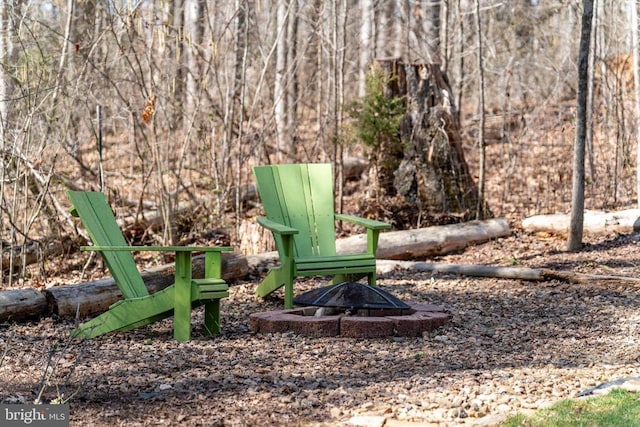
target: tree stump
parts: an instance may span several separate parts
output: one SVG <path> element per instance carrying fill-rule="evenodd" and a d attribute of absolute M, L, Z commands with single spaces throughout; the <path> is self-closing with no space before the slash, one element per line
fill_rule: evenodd
<path fill-rule="evenodd" d="M 399 136 L 403 152 L 381 149 L 377 156 L 392 156 L 388 159 L 380 158 L 380 164 L 395 164 L 392 186 L 388 186 L 389 180 L 388 171 L 379 169 L 379 187 L 384 189 L 386 201 L 381 201 L 382 206 L 400 206 L 393 220 L 397 228 L 419 227 L 445 224 L 493 217 L 485 201 L 479 199 L 479 193 L 465 160 L 462 144 L 459 115 L 448 79 L 442 72 L 439 64 L 405 64 L 397 60 L 379 60 L 378 65 L 389 76 L 386 97 L 405 98 L 406 111 L 401 121 Z"/>

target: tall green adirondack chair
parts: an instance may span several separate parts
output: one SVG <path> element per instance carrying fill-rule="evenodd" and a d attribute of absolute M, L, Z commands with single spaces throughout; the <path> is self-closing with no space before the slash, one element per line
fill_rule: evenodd
<path fill-rule="evenodd" d="M 253 169 L 258 191 L 267 217 L 257 217 L 259 224 L 272 232 L 280 258 L 280 266 L 271 269 L 266 277 L 258 286 L 256 292 L 258 296 L 264 297 L 285 285 L 285 308 L 293 308 L 293 282 L 296 276 L 333 276 L 331 284 L 358 280 L 366 276 L 370 285 L 375 286 L 376 280 L 376 260 L 375 256 L 380 231 L 392 227 L 383 222 L 335 213 L 332 169 L 330 164 L 287 164 L 285 165 L 259 166 Z M 367 252 L 360 254 L 337 255 L 335 241 L 336 229 L 335 225 L 337 220 L 352 222 L 365 227 L 367 234 Z"/>
<path fill-rule="evenodd" d="M 231 251 L 231 247 L 143 246 L 129 246 L 123 236 L 104 194 L 99 192 L 68 191 L 73 205 L 72 214 L 79 216 L 95 246 L 82 246 L 82 250 L 98 251 L 101 255 L 121 292 L 124 299 L 117 302 L 110 306 L 108 311 L 81 325 L 71 333 L 73 337 L 92 338 L 114 331 L 126 331 L 143 326 L 174 315 L 174 338 L 179 341 L 189 341 L 191 332 L 191 312 L 193 307 L 205 304 L 204 326 L 207 334 L 220 333 L 220 299 L 228 296 L 228 285 L 221 278 L 221 251 Z M 175 252 L 175 284 L 150 295 L 131 254 L 136 251 L 152 251 Z M 197 251 L 205 252 L 205 273 L 203 279 L 192 279 L 192 253 Z"/>

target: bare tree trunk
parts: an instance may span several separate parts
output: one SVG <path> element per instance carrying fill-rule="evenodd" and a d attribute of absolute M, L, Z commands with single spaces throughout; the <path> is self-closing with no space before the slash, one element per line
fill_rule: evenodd
<path fill-rule="evenodd" d="M 442 15 L 441 44 L 440 55 L 441 53 L 441 67 L 444 73 L 449 74 L 450 53 L 450 49 L 449 45 L 451 36 L 450 34 L 451 30 L 450 28 L 451 24 L 450 13 L 451 15 L 451 6 L 450 1 L 442 1 Z"/>
<path fill-rule="evenodd" d="M 52 103 L 55 104 L 57 99 L 59 88 L 62 87 L 61 81 L 67 58 L 68 47 L 69 45 L 71 31 L 73 20 L 75 0 L 67 0 L 67 4 L 66 8 L 67 18 L 65 25 L 64 36 L 62 47 L 62 51 L 60 55 L 57 73 L 56 85 L 55 85 L 52 97 Z"/>
<path fill-rule="evenodd" d="M 298 57 L 298 38 L 299 18 L 298 14 L 299 6 L 298 1 L 295 0 L 291 2 L 288 23 L 287 36 L 288 34 L 287 67 L 287 80 L 286 91 L 287 99 L 286 103 L 287 107 L 286 111 L 287 115 L 287 134 L 290 138 L 289 143 L 292 149 L 292 155 L 296 155 L 296 149 L 299 137 L 298 132 L 298 100 L 299 96 L 298 87 L 298 82 L 299 64 L 301 61 Z"/>
<path fill-rule="evenodd" d="M 344 101 L 345 96 L 344 89 L 345 69 L 346 27 L 348 8 L 348 2 L 345 0 L 340 1 L 340 10 L 337 9 L 338 5 L 338 0 L 334 0 L 334 16 L 335 16 L 333 36 L 334 50 L 333 54 L 334 58 L 334 73 L 333 78 L 334 82 L 333 105 L 334 123 L 333 134 L 335 170 L 336 187 L 338 191 L 337 198 L 337 206 L 338 212 L 342 212 L 343 206 L 343 190 L 344 186 L 343 171 L 343 145 L 340 140 L 340 130 L 342 126 Z"/>
<path fill-rule="evenodd" d="M 288 43 L 287 30 L 287 6 L 288 0 L 278 0 L 277 5 L 277 11 L 276 26 L 277 30 L 276 53 L 276 64 L 274 86 L 274 117 L 276 129 L 276 137 L 275 158 L 277 163 L 282 162 L 289 154 L 289 147 L 286 123 L 286 80 L 287 62 L 286 64 Z"/>
<path fill-rule="evenodd" d="M 459 24 L 457 29 L 458 34 L 458 38 L 459 48 L 457 53 L 460 57 L 459 62 L 458 75 L 458 86 L 456 91 L 457 95 L 457 100 L 456 104 L 460 106 L 463 98 L 465 74 L 465 64 L 464 60 L 465 56 L 464 54 L 465 46 L 464 39 L 465 35 L 465 31 L 463 15 L 463 11 L 461 3 L 462 0 L 457 0 L 457 12 L 459 19 Z"/>
<path fill-rule="evenodd" d="M 594 132 L 593 125 L 594 86 L 595 82 L 594 72 L 592 71 L 589 75 L 587 105 L 587 129 L 585 141 L 585 154 L 588 161 L 589 168 L 588 170 L 589 178 L 592 182 L 596 182 L 595 167 L 595 156 L 593 142 L 593 136 Z M 589 64 L 589 69 L 595 70 L 597 56 L 596 51 L 598 40 L 598 26 L 599 12 L 598 10 L 600 5 L 596 5 L 593 18 L 592 25 L 591 43 L 593 47 L 594 54 L 590 55 Z"/>
<path fill-rule="evenodd" d="M 184 122 L 185 130 L 185 135 L 188 135 L 194 121 L 196 117 L 200 95 L 200 91 L 198 87 L 201 80 L 201 69 L 198 51 L 202 42 L 202 12 L 203 6 L 200 0 L 186 0 L 184 12 L 184 25 L 185 37 L 184 50 L 187 67 L 185 71 L 186 77 Z"/>
<path fill-rule="evenodd" d="M 13 6 L 10 6 L 10 2 L 4 1 L 0 3 L 0 62 L 7 65 L 0 68 L 0 152 L 4 152 L 5 141 L 8 136 L 8 129 L 10 117 L 9 99 L 13 96 L 14 84 L 14 77 L 12 76 L 11 67 L 17 63 L 17 50 L 14 43 L 15 31 L 12 14 L 14 10 L 19 10 L 21 6 L 21 1 L 13 2 Z M 0 167 L 0 186 L 4 181 L 2 174 L 4 169 Z"/>
<path fill-rule="evenodd" d="M 484 90 L 485 86 L 484 77 L 483 50 L 483 41 L 481 20 L 480 13 L 480 1 L 476 0 L 475 5 L 476 11 L 475 16 L 477 36 L 477 60 L 479 77 L 478 86 L 479 105 L 478 110 L 480 119 L 478 126 L 479 166 L 478 199 L 478 204 L 476 210 L 476 217 L 481 218 L 483 214 L 484 208 L 481 201 L 485 200 L 485 187 L 486 175 L 485 170 L 486 158 L 485 135 L 485 95 Z"/>
<path fill-rule="evenodd" d="M 358 81 L 358 93 L 360 97 L 364 97 L 366 94 L 366 73 L 371 61 L 372 43 L 373 42 L 372 35 L 373 7 L 372 0 L 363 0 L 360 2 L 361 14 L 360 48 Z"/>
<path fill-rule="evenodd" d="M 394 14 L 394 10 L 396 1 L 387 1 L 381 3 L 375 13 L 375 20 L 376 44 L 374 54 L 376 57 L 383 58 L 388 58 L 395 55 L 396 51 L 396 46 L 394 34 L 395 25 Z"/>
<path fill-rule="evenodd" d="M 236 112 L 237 110 L 237 139 L 242 144 L 245 138 L 245 104 L 246 88 L 247 58 L 249 46 L 248 33 L 248 21 L 250 9 L 250 3 L 246 0 L 240 0 L 237 4 L 239 8 L 236 20 L 236 37 L 237 41 L 234 68 L 234 82 L 232 87 L 231 112 L 231 128 L 234 127 Z M 236 157 L 237 161 L 236 166 L 236 183 L 237 187 L 235 204 L 236 220 L 236 245 L 240 243 L 239 233 L 241 224 L 242 206 L 242 201 L 240 189 L 242 184 L 242 166 L 245 161 L 243 149 L 239 149 Z"/>
<path fill-rule="evenodd" d="M 410 5 L 409 0 L 397 0 L 397 10 L 391 13 L 392 18 L 389 22 L 393 25 L 394 45 L 393 58 L 400 58 L 404 61 L 411 61 L 409 54 L 409 25 Z M 389 3 L 394 3 L 390 1 Z"/>
<path fill-rule="evenodd" d="M 173 110 L 177 112 L 174 116 L 172 125 L 177 128 L 183 123 L 184 117 L 184 109 L 186 96 L 185 55 L 184 38 L 183 40 L 185 0 L 177 0 L 169 3 L 172 14 L 173 27 L 178 33 L 176 36 L 177 39 L 174 47 L 169 47 L 169 54 L 173 54 L 177 60 L 172 63 L 173 68 L 174 82 L 172 90 Z"/>
<path fill-rule="evenodd" d="M 0 67 L 0 153 L 4 153 L 5 149 L 5 141 L 8 134 L 9 114 L 9 104 L 8 100 L 12 93 L 12 85 L 13 81 L 10 76 L 10 72 L 4 67 Z M 0 63 L 15 63 L 11 60 L 12 52 L 12 33 L 13 35 L 9 6 L 7 1 L 0 3 Z M 5 176 L 5 164 L 4 155 L 0 154 L 0 187 L 0 200 L 4 199 L 5 189 L 4 190 Z M 10 243 L 0 239 L 0 254 L 4 253 L 4 246 Z M 4 276 L 3 269 L 0 267 L 0 283 L 4 283 Z M 0 222 L 0 226 L 4 225 Z"/>
<path fill-rule="evenodd" d="M 639 54 L 638 50 L 640 46 L 639 42 L 638 13 L 636 0 L 629 0 L 630 27 L 632 43 L 633 71 L 634 83 L 634 105 L 635 131 L 636 153 L 636 193 L 637 203 L 640 208 L 640 83 Z"/>
<path fill-rule="evenodd" d="M 590 52 L 591 30 L 594 0 L 584 0 L 583 7 L 582 27 L 578 63 L 578 71 L 579 75 L 577 101 L 576 126 L 576 134 L 574 146 L 572 199 L 571 222 L 567 245 L 567 251 L 579 251 L 582 246 L 584 207 L 585 170 L 584 165 L 587 116 L 588 76 L 588 61 Z"/>

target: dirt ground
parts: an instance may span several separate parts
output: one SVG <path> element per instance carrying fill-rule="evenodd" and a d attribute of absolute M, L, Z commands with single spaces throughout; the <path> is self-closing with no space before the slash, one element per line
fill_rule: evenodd
<path fill-rule="evenodd" d="M 372 339 L 308 338 L 291 334 L 253 335 L 248 328 L 249 313 L 282 308 L 281 294 L 264 301 L 253 296 L 256 279 L 234 283 L 222 307 L 222 336 L 204 337 L 200 328 L 201 310 L 194 311 L 194 338 L 188 343 L 173 342 L 171 319 L 131 332 L 104 336 L 90 341 L 71 341 L 66 337 L 73 324 L 69 319 L 45 318 L 36 322 L 3 324 L 0 339 L 0 402 L 33 402 L 39 395 L 44 403 L 61 397 L 70 403 L 72 425 L 114 425 L 337 426 L 386 421 L 387 426 L 495 424 L 507 414 L 538 409 L 605 381 L 640 375 L 640 286 L 622 281 L 578 284 L 461 277 L 399 271 L 380 276 L 380 285 L 405 300 L 441 304 L 452 314 L 449 324 L 422 337 Z M 518 231 L 512 236 L 439 258 L 438 262 L 544 267 L 566 271 L 638 277 L 639 234 L 588 238 L 584 251 L 573 254 L 564 253 L 564 238 L 531 236 Z M 300 280 L 297 289 L 305 290 L 317 284 L 318 280 Z"/>

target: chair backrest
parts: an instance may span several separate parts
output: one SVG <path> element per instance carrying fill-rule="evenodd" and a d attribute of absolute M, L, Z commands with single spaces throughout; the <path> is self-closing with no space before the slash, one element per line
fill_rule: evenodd
<path fill-rule="evenodd" d="M 298 229 L 299 233 L 294 236 L 295 256 L 328 256 L 335 255 L 335 231 L 333 181 L 331 164 L 285 164 L 283 165 L 259 166 L 253 169 L 257 187 L 267 218 L 271 220 Z M 274 236 L 279 253 L 282 257 L 282 243 L 276 234 Z"/>
<path fill-rule="evenodd" d="M 73 205 L 72 213 L 80 218 L 95 246 L 124 246 L 128 245 L 118 225 L 115 217 L 103 193 L 97 192 L 69 191 L 69 196 Z M 101 251 L 102 257 L 125 299 L 145 296 L 149 294 L 131 252 L 125 251 Z"/>

